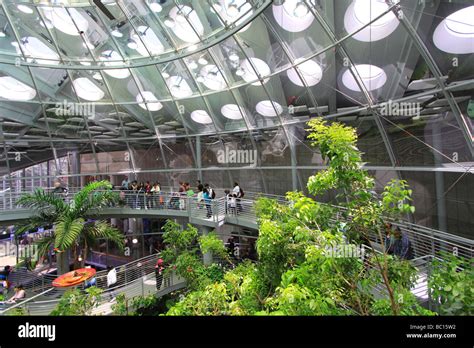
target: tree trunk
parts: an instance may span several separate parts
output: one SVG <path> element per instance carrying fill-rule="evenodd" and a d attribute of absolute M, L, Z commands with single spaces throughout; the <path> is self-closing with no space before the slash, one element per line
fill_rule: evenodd
<path fill-rule="evenodd" d="M 61 253 L 57 253 L 57 258 L 56 262 L 57 266 L 57 274 L 60 275 L 69 272 L 70 267 L 69 260 L 69 254 L 67 250 Z"/>

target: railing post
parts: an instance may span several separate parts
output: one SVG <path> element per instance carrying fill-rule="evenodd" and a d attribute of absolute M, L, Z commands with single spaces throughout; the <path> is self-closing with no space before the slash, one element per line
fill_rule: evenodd
<path fill-rule="evenodd" d="M 428 285 L 428 281 L 430 278 L 431 274 L 431 270 L 433 259 L 433 257 L 431 257 L 431 262 L 428 263 L 427 268 L 427 286 L 428 304 L 428 308 L 429 310 L 433 310 L 433 302 L 430 289 L 429 289 Z"/>
<path fill-rule="evenodd" d="M 432 230 L 430 231 L 431 237 L 431 252 L 433 257 L 436 257 L 436 255 L 434 240 L 434 234 Z"/>
<path fill-rule="evenodd" d="M 187 196 L 187 208 L 188 218 L 188 222 L 192 221 L 191 220 L 192 210 L 191 203 L 192 205 L 191 201 L 192 203 L 191 197 Z"/>

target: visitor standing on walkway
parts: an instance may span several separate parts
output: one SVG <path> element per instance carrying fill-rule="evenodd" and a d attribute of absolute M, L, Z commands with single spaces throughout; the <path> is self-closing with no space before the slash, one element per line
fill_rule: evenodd
<path fill-rule="evenodd" d="M 203 198 L 206 206 L 207 212 L 207 213 L 206 217 L 208 218 L 212 217 L 211 198 L 212 200 L 211 195 L 208 189 L 206 188 L 204 188 L 203 193 Z"/>
<path fill-rule="evenodd" d="M 238 212 L 242 212 L 243 210 L 241 202 L 241 198 L 242 199 L 244 195 L 243 191 L 237 182 L 234 182 L 234 187 L 232 191 L 234 194 L 236 198 L 237 213 Z"/>
<path fill-rule="evenodd" d="M 12 268 L 11 266 L 7 265 L 6 265 L 3 270 L 3 271 L 0 272 L 0 280 L 8 280 L 8 278 L 13 269 Z"/>
<path fill-rule="evenodd" d="M 157 291 L 159 291 L 161 287 L 163 280 L 164 265 L 163 259 L 159 258 L 155 266 L 155 270 L 156 286 Z"/>

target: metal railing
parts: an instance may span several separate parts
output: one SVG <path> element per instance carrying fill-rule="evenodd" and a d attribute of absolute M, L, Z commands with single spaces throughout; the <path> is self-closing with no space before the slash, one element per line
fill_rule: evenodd
<path fill-rule="evenodd" d="M 161 191 L 152 195 L 148 195 L 127 190 L 114 190 L 110 192 L 116 192 L 119 197 L 118 203 L 110 208 L 117 207 L 138 210 L 149 210 L 166 212 L 169 216 L 180 212 L 179 216 L 188 216 L 191 222 L 197 223 L 206 221 L 221 225 L 226 220 L 231 223 L 250 222 L 257 228 L 255 209 L 255 202 L 258 197 L 266 197 L 274 199 L 281 203 L 289 203 L 281 196 L 269 195 L 247 192 L 245 196 L 249 198 L 236 199 L 235 205 L 231 204 L 227 197 L 222 197 L 212 200 L 198 200 L 196 195 L 190 197 L 183 193 Z M 474 257 L 474 240 L 465 238 L 404 221 L 393 222 L 405 233 L 411 241 L 414 251 L 415 257 L 420 257 L 426 255 L 440 256 L 443 251 L 466 257 Z M 383 244 L 377 234 L 369 236 L 374 243 Z M 72 189 L 65 199 L 70 199 L 76 189 Z M 344 207 L 336 207 L 339 213 L 344 212 Z M 341 219 L 342 214 L 336 214 L 334 220 Z M 222 191 L 216 188 L 216 192 Z"/>

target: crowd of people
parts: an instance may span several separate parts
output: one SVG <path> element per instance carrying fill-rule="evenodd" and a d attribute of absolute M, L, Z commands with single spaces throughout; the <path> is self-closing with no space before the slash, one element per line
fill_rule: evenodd
<path fill-rule="evenodd" d="M 197 203 L 199 208 L 206 209 L 206 215 L 208 219 L 213 215 L 211 201 L 216 198 L 216 191 L 208 184 L 203 184 L 198 180 L 194 189 L 189 182 L 180 182 L 178 190 L 174 192 L 166 193 L 162 191 L 161 183 L 157 182 L 151 183 L 150 181 L 142 182 L 135 181 L 129 182 L 128 178 L 125 178 L 120 185 L 122 203 L 134 209 L 169 209 L 182 210 L 186 209 L 187 198 L 196 198 Z M 243 211 L 241 200 L 244 196 L 244 192 L 236 181 L 232 190 L 225 190 L 226 199 L 225 200 L 225 209 L 226 213 L 237 214 Z"/>

